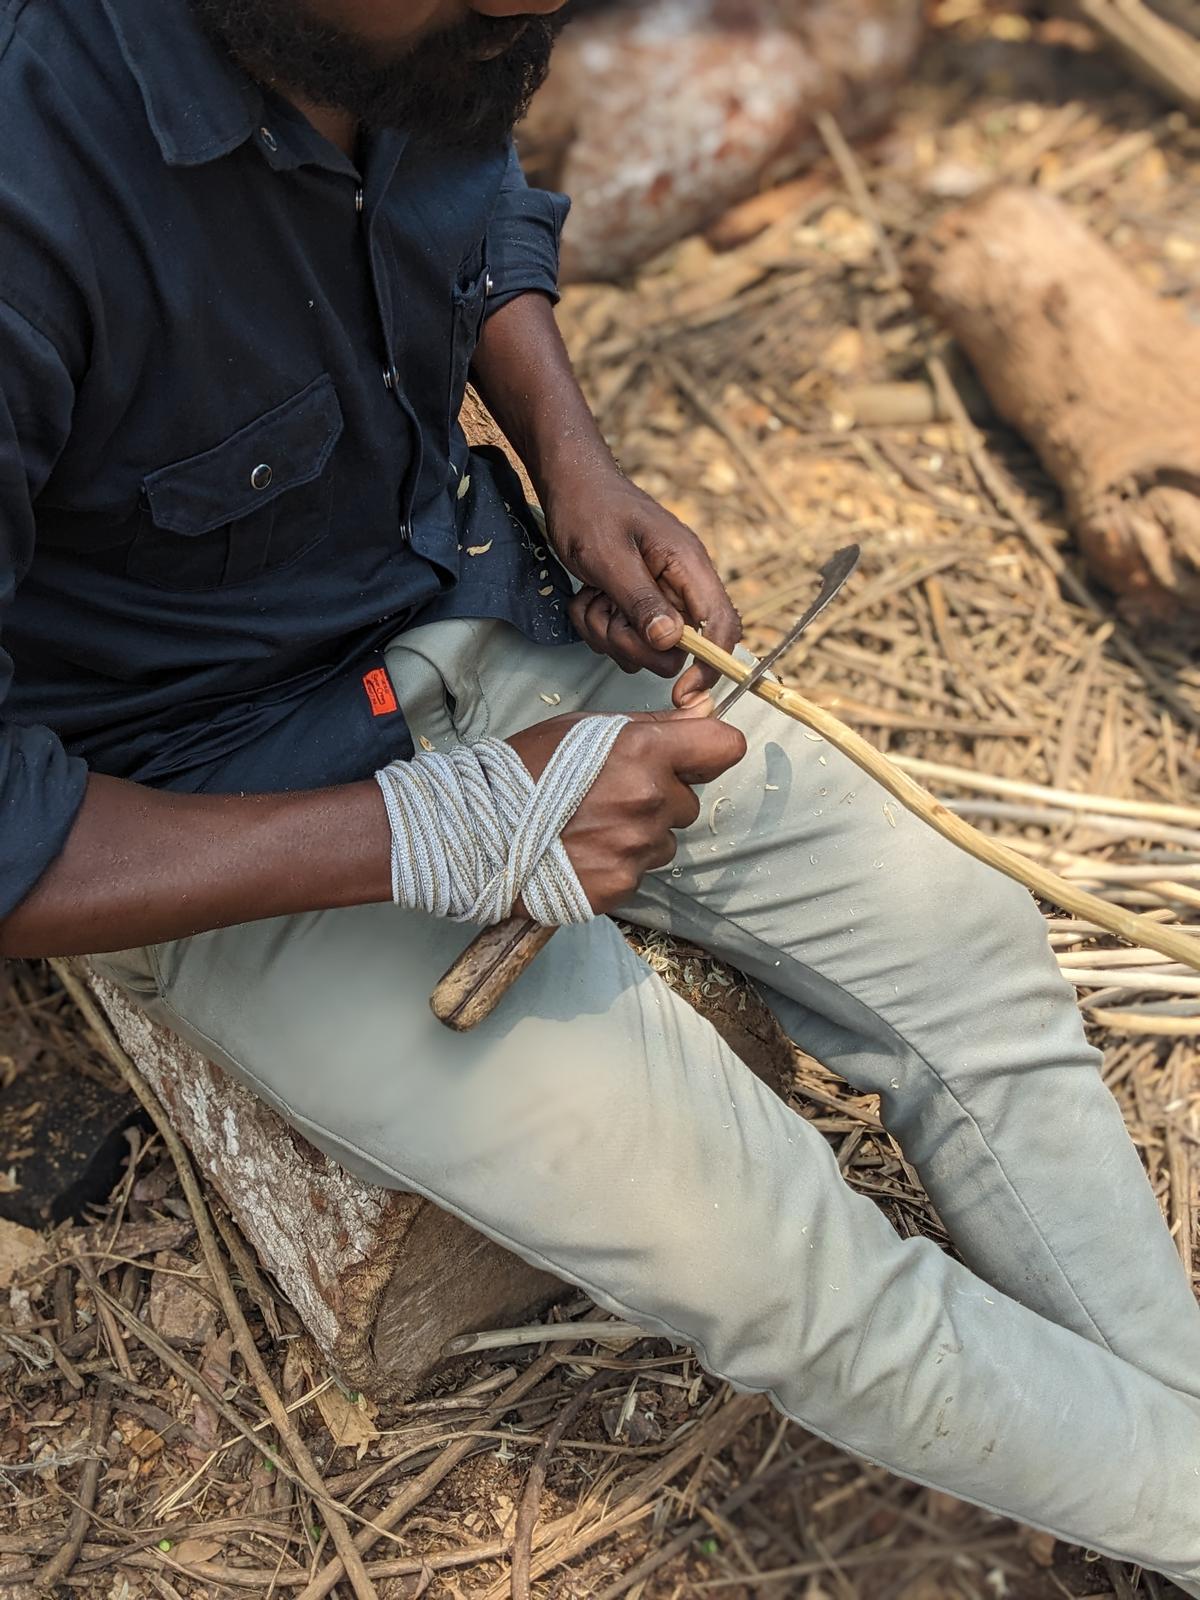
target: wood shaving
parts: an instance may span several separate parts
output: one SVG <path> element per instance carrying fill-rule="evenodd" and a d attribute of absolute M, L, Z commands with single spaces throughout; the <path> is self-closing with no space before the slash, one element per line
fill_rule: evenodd
<path fill-rule="evenodd" d="M 708 820 L 708 825 L 710 830 L 713 834 L 717 834 L 717 816 L 721 807 L 732 803 L 729 796 L 721 796 L 713 804 L 710 810 Z"/>
<path fill-rule="evenodd" d="M 489 540 L 486 544 L 468 547 L 467 554 L 472 557 L 476 557 L 486 554 L 492 547 L 494 540 Z"/>
<path fill-rule="evenodd" d="M 457 492 L 457 499 L 460 501 L 466 497 L 470 489 L 471 483 L 471 476 L 468 474 L 463 476 L 459 484 Z"/>

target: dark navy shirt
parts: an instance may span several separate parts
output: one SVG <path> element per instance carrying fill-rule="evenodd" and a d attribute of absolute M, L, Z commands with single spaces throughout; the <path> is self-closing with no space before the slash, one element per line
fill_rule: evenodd
<path fill-rule="evenodd" d="M 554 295 L 564 198 L 528 189 L 512 146 L 476 155 L 434 151 L 393 132 L 371 136 L 353 163 L 283 100 L 256 85 L 202 35 L 185 0 L 0 0 L 0 777 L 0 916 L 18 904 L 62 847 L 82 798 L 87 768 L 160 786 L 209 791 L 277 790 L 359 779 L 412 747 L 382 668 L 381 644 L 406 625 L 444 615 L 503 617 L 547 644 L 568 638 L 562 576 L 541 557 L 516 478 L 497 452 L 469 453 L 457 420 L 473 352 L 486 315 L 526 291 Z"/>

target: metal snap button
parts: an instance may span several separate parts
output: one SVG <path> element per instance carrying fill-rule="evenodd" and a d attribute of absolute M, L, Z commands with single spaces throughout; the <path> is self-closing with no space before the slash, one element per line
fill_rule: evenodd
<path fill-rule="evenodd" d="M 273 469 L 269 464 L 263 463 L 255 467 L 252 472 L 250 478 L 251 485 L 255 490 L 260 491 L 267 489 L 273 480 Z"/>

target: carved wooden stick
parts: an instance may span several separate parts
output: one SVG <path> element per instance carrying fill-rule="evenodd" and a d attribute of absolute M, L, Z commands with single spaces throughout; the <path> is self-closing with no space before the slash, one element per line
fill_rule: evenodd
<path fill-rule="evenodd" d="M 1043 899 L 1134 944 L 1141 944 L 1200 972 L 1200 941 L 1073 886 L 1056 874 L 1024 858 L 954 814 L 852 729 L 796 692 L 766 678 L 752 691 L 789 717 L 809 727 L 878 782 L 906 808 L 959 848 L 1026 886 Z M 685 628 L 680 647 L 735 681 L 743 681 L 751 669 L 691 629 Z"/>

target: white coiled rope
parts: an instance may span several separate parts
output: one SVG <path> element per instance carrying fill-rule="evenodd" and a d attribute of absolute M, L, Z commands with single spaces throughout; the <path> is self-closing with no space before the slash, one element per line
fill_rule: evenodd
<path fill-rule="evenodd" d="M 518 898 L 536 922 L 550 927 L 590 921 L 594 914 L 559 836 L 595 782 L 628 718 L 615 716 L 586 718 L 568 729 L 536 785 L 513 747 L 495 738 L 393 763 L 376 774 L 392 831 L 392 890 L 396 905 L 459 921 L 493 925 L 509 916 Z"/>

